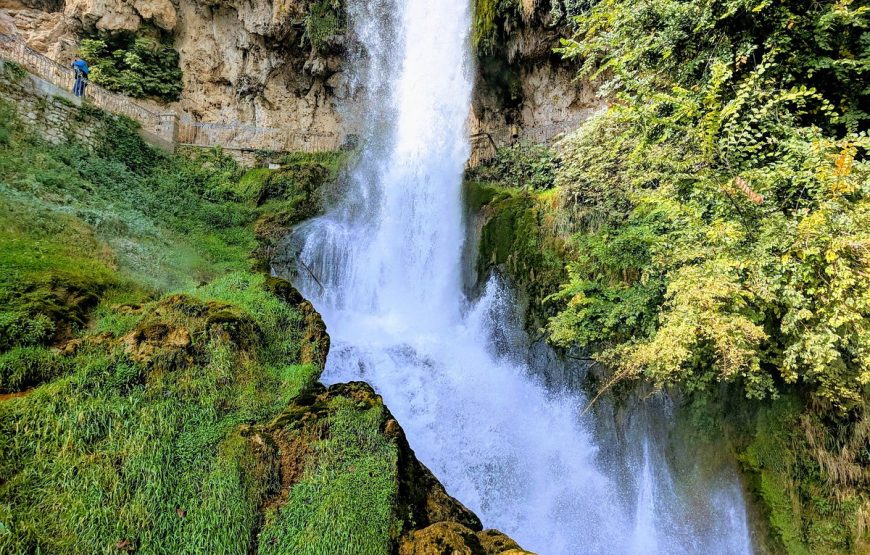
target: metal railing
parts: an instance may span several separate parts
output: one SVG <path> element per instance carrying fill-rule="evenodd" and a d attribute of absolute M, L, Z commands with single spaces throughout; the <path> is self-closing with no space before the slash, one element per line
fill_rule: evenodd
<path fill-rule="evenodd" d="M 31 73 L 63 89 L 71 90 L 75 81 L 75 71 L 70 67 L 66 67 L 32 49 L 22 41 L 8 35 L 0 33 L 0 57 L 18 64 Z M 169 139 L 164 135 L 168 133 L 169 119 L 176 114 L 159 114 L 135 102 L 128 97 L 109 91 L 93 83 L 88 83 L 85 96 L 96 106 L 109 112 L 124 115 L 139 122 L 145 130 Z"/>
<path fill-rule="evenodd" d="M 258 150 L 278 152 L 315 152 L 337 150 L 342 147 L 345 138 L 336 133 L 300 132 L 287 128 L 272 128 L 233 124 L 199 122 L 181 118 L 177 123 L 176 142 L 181 145 L 206 147 L 219 146 L 231 150 Z"/>
<path fill-rule="evenodd" d="M 304 132 L 284 127 L 261 127 L 235 123 L 216 123 L 195 121 L 172 112 L 159 113 L 147 108 L 129 97 L 109 91 L 91 81 L 86 89 L 85 96 L 93 105 L 109 112 L 126 116 L 138 122 L 144 130 L 171 144 L 206 148 L 218 146 L 229 150 L 287 152 L 313 152 L 338 150 L 348 138 L 336 133 Z M 32 49 L 16 37 L 0 33 L 0 58 L 17 63 L 31 73 L 65 90 L 71 90 L 76 79 L 72 68 L 63 65 Z M 572 123 L 564 122 L 559 124 L 521 129 L 515 134 L 509 129 L 494 131 L 481 131 L 470 136 L 471 151 L 467 166 L 474 167 L 492 159 L 500 148 L 525 140 L 545 142 L 573 127 Z"/>

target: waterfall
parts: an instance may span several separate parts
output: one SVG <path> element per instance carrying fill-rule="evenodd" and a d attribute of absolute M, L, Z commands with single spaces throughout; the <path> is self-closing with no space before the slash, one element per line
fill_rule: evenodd
<path fill-rule="evenodd" d="M 347 177 L 342 198 L 330 212 L 301 226 L 290 239 L 303 263 L 294 280 L 323 316 L 333 343 L 322 381 L 366 380 L 373 385 L 402 424 L 417 455 L 445 485 L 448 491 L 479 515 L 486 526 L 501 529 L 527 548 L 543 554 L 635 553 L 748 552 L 746 518 L 739 492 L 718 499 L 731 521 L 717 525 L 709 538 L 702 537 L 712 527 L 686 524 L 692 512 L 679 510 L 676 494 L 658 495 L 668 475 L 646 438 L 637 460 L 628 463 L 638 476 L 622 477 L 600 462 L 591 423 L 580 416 L 586 401 L 579 392 L 545 387 L 526 364 L 521 342 L 504 340 L 518 334 L 519 324 L 511 317 L 512 291 L 492 277 L 481 298 L 471 301 L 462 293 L 461 256 L 465 234 L 461 193 L 462 174 L 469 151 L 466 126 L 474 75 L 470 54 L 470 0 L 349 0 L 348 15 L 359 50 L 350 54 L 357 111 L 364 128 L 361 153 Z"/>

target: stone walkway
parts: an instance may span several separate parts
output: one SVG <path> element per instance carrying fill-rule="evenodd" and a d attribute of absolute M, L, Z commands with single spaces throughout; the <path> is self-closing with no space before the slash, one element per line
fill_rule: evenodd
<path fill-rule="evenodd" d="M 273 128 L 234 124 L 198 122 L 181 116 L 175 112 L 156 112 L 129 97 L 109 91 L 94 83 L 89 83 L 86 92 L 86 101 L 97 107 L 112 113 L 124 115 L 138 122 L 144 131 L 171 148 L 178 146 L 209 147 L 219 146 L 230 151 L 304 152 L 334 151 L 342 147 L 348 138 L 334 134 L 302 132 L 288 128 Z M 37 52 L 15 37 L 0 33 L 0 58 L 17 64 L 29 72 L 63 90 L 71 90 L 75 79 L 73 70 Z"/>

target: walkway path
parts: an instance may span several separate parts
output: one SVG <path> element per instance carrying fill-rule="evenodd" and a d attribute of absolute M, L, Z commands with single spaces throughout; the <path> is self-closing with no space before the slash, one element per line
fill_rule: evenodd
<path fill-rule="evenodd" d="M 172 149 L 178 146 L 188 146 L 208 148 L 218 146 L 230 152 L 317 152 L 338 150 L 347 143 L 348 137 L 336 134 L 304 132 L 284 127 L 260 127 L 234 123 L 211 123 L 195 121 L 174 111 L 158 112 L 129 97 L 112 92 L 91 82 L 86 89 L 86 99 L 95 106 L 109 112 L 126 116 L 138 122 L 145 133 L 165 148 Z M 40 78 L 64 90 L 70 91 L 75 79 L 73 70 L 32 49 L 16 37 L 0 33 L 0 59 L 11 61 Z M 517 139 L 504 129 L 504 133 L 494 134 L 483 132 L 470 136 L 471 150 L 468 166 L 473 167 L 493 157 L 499 147 L 509 145 Z M 523 131 L 523 137 L 544 142 L 567 130 L 562 125 Z"/>
<path fill-rule="evenodd" d="M 312 152 L 338 150 L 346 138 L 336 134 L 301 132 L 288 128 L 259 127 L 247 125 L 197 122 L 173 112 L 157 112 L 126 96 L 109 91 L 93 82 L 86 88 L 86 97 L 93 105 L 109 112 L 126 116 L 138 122 L 146 132 L 173 146 L 220 147 L 229 150 L 258 150 L 276 152 L 288 152 L 293 151 Z M 73 70 L 28 47 L 24 42 L 14 37 L 0 33 L 0 58 L 16 63 L 29 72 L 65 90 L 71 90 L 75 79 Z"/>

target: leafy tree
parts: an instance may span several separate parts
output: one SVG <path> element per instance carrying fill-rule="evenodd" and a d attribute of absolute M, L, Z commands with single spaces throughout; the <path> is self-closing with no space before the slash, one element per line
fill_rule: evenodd
<path fill-rule="evenodd" d="M 179 66 L 179 54 L 164 40 L 150 36 L 123 33 L 115 35 L 108 35 L 82 40 L 80 48 L 82 55 L 91 66 L 90 80 L 112 91 L 138 98 L 152 97 L 168 101 L 178 100 L 183 88 L 182 72 Z"/>
<path fill-rule="evenodd" d="M 647 0 L 640 2 L 603 0 L 577 18 L 578 36 L 563 43 L 563 54 L 583 61 L 582 75 L 603 79 L 614 104 L 609 112 L 562 145 L 562 167 L 556 181 L 577 218 L 576 259 L 569 264 L 570 280 L 554 298 L 564 309 L 550 323 L 553 339 L 560 344 L 578 343 L 600 347 L 600 358 L 615 367 L 615 378 L 644 376 L 659 385 L 680 384 L 693 389 L 717 380 L 741 383 L 749 397 L 776 395 L 791 384 L 807 388 L 819 402 L 844 413 L 860 405 L 870 374 L 870 175 L 867 126 L 868 8 L 847 2 L 781 2 Z"/>

